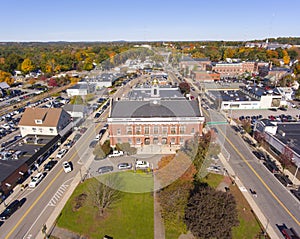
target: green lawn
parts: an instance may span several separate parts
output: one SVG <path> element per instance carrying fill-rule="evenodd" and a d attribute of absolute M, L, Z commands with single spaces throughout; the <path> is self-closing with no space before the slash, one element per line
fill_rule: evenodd
<path fill-rule="evenodd" d="M 251 209 L 248 203 L 242 194 L 237 187 L 238 186 L 230 186 L 230 190 L 231 192 L 234 196 L 237 203 L 238 214 L 238 218 L 240 223 L 239 226 L 233 228 L 232 233 L 232 238 L 235 239 L 250 239 L 259 238 L 257 237 L 261 230 L 260 231 L 260 226 L 254 215 L 251 211 Z"/>
<path fill-rule="evenodd" d="M 78 211 L 72 211 L 72 206 L 74 202 L 74 198 L 82 193 L 87 193 L 88 184 L 94 179 L 89 179 L 77 187 L 64 208 L 58 220 L 58 226 L 89 237 L 90 238 L 101 238 L 105 235 L 109 235 L 115 238 L 130 239 L 135 238 L 154 239 L 154 222 L 153 213 L 154 215 L 153 198 L 152 193 L 130 193 L 122 192 L 122 196 L 120 200 L 113 205 L 113 207 L 108 210 L 103 217 L 100 217 L 96 209 L 88 199 L 85 203 Z M 124 173 L 119 175 L 124 178 L 124 188 L 142 187 L 143 183 L 134 183 L 134 176 L 129 174 Z M 141 181 L 147 179 L 145 188 L 150 187 L 150 177 L 146 175 L 136 175 L 136 180 Z M 127 187 L 126 184 L 131 185 Z"/>
<path fill-rule="evenodd" d="M 203 182 L 207 183 L 210 187 L 214 188 L 218 188 L 216 187 L 221 183 L 224 178 L 224 176 L 219 174 L 217 174 L 209 173 L 209 174 L 205 176 L 202 180 Z"/>

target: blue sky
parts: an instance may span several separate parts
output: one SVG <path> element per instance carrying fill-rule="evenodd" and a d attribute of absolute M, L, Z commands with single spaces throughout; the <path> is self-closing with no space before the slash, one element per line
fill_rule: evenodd
<path fill-rule="evenodd" d="M 138 40 L 142 41 L 163 40 L 238 40 L 263 39 L 268 37 L 291 36 L 300 36 L 299 17 L 300 1 L 296 0 L 281 1 L 277 0 L 271 1 L 267 0 L 263 1 L 255 0 L 248 1 L 238 0 L 217 0 L 213 1 L 191 0 L 163 0 L 141 1 L 132 0 L 128 1 L 110 0 L 9 0 L 1 2 L 0 41 L 105 41 L 124 40 L 133 41 Z"/>

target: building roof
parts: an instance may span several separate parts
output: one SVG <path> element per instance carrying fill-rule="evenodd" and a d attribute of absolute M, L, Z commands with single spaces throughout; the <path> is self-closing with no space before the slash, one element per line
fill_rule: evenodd
<path fill-rule="evenodd" d="M 26 109 L 19 123 L 19 126 L 27 126 L 48 127 L 55 127 L 58 125 L 60 117 L 63 112 L 67 114 L 62 108 L 26 108 Z M 41 120 L 41 124 L 39 121 L 37 125 L 37 120 Z"/>
<path fill-rule="evenodd" d="M 87 111 L 87 107 L 83 105 L 71 104 L 67 104 L 63 106 L 63 109 L 68 112 L 83 112 Z"/>
<path fill-rule="evenodd" d="M 81 89 L 85 90 L 88 89 L 88 85 L 86 83 L 82 82 L 81 84 L 77 84 L 72 86 L 67 89 L 67 90 L 76 89 Z M 83 83 L 85 84 L 82 84 Z"/>
<path fill-rule="evenodd" d="M 275 136 L 278 139 L 282 142 L 287 145 L 294 151 L 299 155 L 300 155 L 300 123 L 298 122 L 294 122 L 296 123 L 281 123 L 277 124 L 278 128 L 277 127 L 277 132 Z"/>
<path fill-rule="evenodd" d="M 2 89 L 6 89 L 11 87 L 5 82 L 0 82 L 0 88 Z"/>
<path fill-rule="evenodd" d="M 157 102 L 153 101 L 132 101 L 134 100 L 129 101 L 114 101 L 112 105 L 111 118 L 137 118 L 160 117 L 200 117 L 201 115 L 198 102 L 195 100 L 191 101 L 185 100 L 158 100 Z"/>

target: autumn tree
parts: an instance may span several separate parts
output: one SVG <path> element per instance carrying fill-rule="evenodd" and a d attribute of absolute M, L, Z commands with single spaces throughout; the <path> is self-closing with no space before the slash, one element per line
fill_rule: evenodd
<path fill-rule="evenodd" d="M 289 148 L 291 147 L 286 146 L 280 156 L 280 162 L 282 166 L 283 170 L 283 171 L 287 168 L 292 165 L 293 151 Z"/>
<path fill-rule="evenodd" d="M 10 73 L 0 70 L 0 82 L 5 82 L 9 85 L 13 84 L 14 83 L 14 79 L 12 77 Z"/>
<path fill-rule="evenodd" d="M 35 69 L 34 68 L 32 61 L 28 58 L 27 58 L 25 59 L 24 60 L 21 65 L 21 70 L 26 74 Z"/>
<path fill-rule="evenodd" d="M 190 85 L 186 82 L 182 82 L 179 84 L 179 88 L 182 94 L 188 94 L 190 91 Z"/>
<path fill-rule="evenodd" d="M 119 188 L 121 183 L 120 179 L 116 173 L 107 175 L 98 180 L 95 180 L 90 184 L 89 189 L 89 196 L 93 204 L 98 210 L 100 217 L 104 215 L 106 209 L 110 208 L 111 205 L 116 202 L 121 198 L 121 192 L 116 188 Z"/>
<path fill-rule="evenodd" d="M 52 78 L 48 81 L 48 86 L 51 87 L 57 87 L 58 85 L 56 79 Z"/>
<path fill-rule="evenodd" d="M 186 226 L 184 222 L 184 210 L 187 204 L 191 189 L 193 188 L 193 181 L 196 170 L 195 168 L 189 159 L 184 160 L 184 156 L 179 152 L 176 156 L 172 155 L 166 156 L 163 157 L 158 164 L 159 170 L 155 174 L 161 186 L 166 184 L 161 181 L 166 181 L 173 178 L 175 173 L 177 179 L 170 183 L 165 187 L 160 190 L 158 194 L 159 202 L 162 209 L 162 217 L 166 226 L 170 229 L 175 228 L 183 233 L 187 232 L 186 231 Z"/>
<path fill-rule="evenodd" d="M 281 51 L 283 52 L 283 60 L 285 65 L 288 65 L 290 62 L 290 58 L 287 51 L 285 50 Z"/>
<path fill-rule="evenodd" d="M 196 186 L 188 202 L 185 212 L 185 221 L 189 230 L 198 238 L 217 238 L 228 239 L 232 238 L 231 230 L 233 226 L 237 226 L 239 222 L 237 212 L 235 199 L 234 199 L 233 195 L 228 192 L 217 191 L 214 189 L 206 185 L 201 184 Z"/>

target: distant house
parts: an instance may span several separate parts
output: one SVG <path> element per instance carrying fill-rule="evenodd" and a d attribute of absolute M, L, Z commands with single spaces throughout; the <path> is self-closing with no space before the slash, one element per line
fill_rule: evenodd
<path fill-rule="evenodd" d="M 55 136 L 59 134 L 62 135 L 66 132 L 71 121 L 71 116 L 64 110 L 60 108 L 27 108 L 24 113 L 19 123 L 19 127 L 21 132 L 22 137 L 29 135 L 50 135 Z"/>

